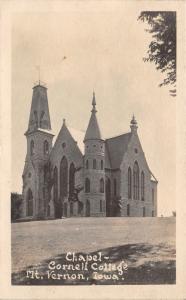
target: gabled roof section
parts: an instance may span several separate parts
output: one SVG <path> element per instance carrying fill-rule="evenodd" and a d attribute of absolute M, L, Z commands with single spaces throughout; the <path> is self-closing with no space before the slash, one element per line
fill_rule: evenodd
<path fill-rule="evenodd" d="M 84 154 L 84 142 L 83 144 L 84 136 L 84 132 L 73 128 L 66 125 L 65 118 L 63 121 L 63 124 L 59 133 L 57 137 L 53 148 L 55 148 L 59 141 L 61 142 L 59 143 L 63 142 L 63 139 L 65 139 L 65 140 L 69 138 L 73 140 L 77 145 L 77 146 L 82 154 Z"/>
<path fill-rule="evenodd" d="M 132 133 L 130 132 L 122 135 L 121 135 L 111 138 L 105 140 L 106 147 L 110 161 L 111 168 L 114 169 L 120 168 L 121 163 L 124 155 L 127 150 L 130 139 L 132 135 Z"/>
<path fill-rule="evenodd" d="M 102 139 L 101 136 L 101 134 L 97 119 L 96 114 L 96 106 L 95 93 L 93 93 L 93 97 L 92 104 L 93 107 L 91 111 L 92 113 L 89 122 L 87 130 L 85 136 L 84 141 L 94 139 Z"/>
<path fill-rule="evenodd" d="M 85 132 L 83 131 L 78 130 L 71 127 L 67 127 L 70 133 L 77 144 L 79 149 L 80 149 L 81 153 L 84 154 L 84 144 L 83 139 L 84 141 L 84 136 Z"/>

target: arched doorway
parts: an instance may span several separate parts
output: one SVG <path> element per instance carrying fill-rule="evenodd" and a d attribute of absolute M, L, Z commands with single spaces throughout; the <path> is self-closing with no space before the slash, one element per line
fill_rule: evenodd
<path fill-rule="evenodd" d="M 62 214 L 62 207 L 61 202 L 58 196 L 58 171 L 57 167 L 54 168 L 53 179 L 54 184 L 53 189 L 53 196 L 54 204 L 55 214 L 55 218 L 61 218 Z"/>
<path fill-rule="evenodd" d="M 111 182 L 109 178 L 107 176 L 106 181 L 106 216 L 112 216 L 112 212 L 111 201 Z"/>
<path fill-rule="evenodd" d="M 26 207 L 26 215 L 29 216 L 33 216 L 33 195 L 31 190 L 30 188 L 27 192 L 27 196 Z"/>
<path fill-rule="evenodd" d="M 70 164 L 69 175 L 69 198 L 72 199 L 74 195 L 75 183 L 75 168 L 74 163 L 72 163 Z"/>
<path fill-rule="evenodd" d="M 67 202 L 65 202 L 64 205 L 64 216 L 67 217 Z"/>
<path fill-rule="evenodd" d="M 62 207 L 61 212 L 61 216 L 63 216 L 63 206 L 64 198 L 67 197 L 68 191 L 68 163 L 66 157 L 63 157 L 60 164 L 60 193 L 61 209 Z"/>
<path fill-rule="evenodd" d="M 87 198 L 86 203 L 86 217 L 90 217 L 90 202 Z"/>

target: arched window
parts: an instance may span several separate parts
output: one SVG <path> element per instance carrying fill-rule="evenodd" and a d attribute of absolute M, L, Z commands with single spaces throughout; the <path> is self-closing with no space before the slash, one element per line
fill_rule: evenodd
<path fill-rule="evenodd" d="M 87 198 L 86 203 L 86 217 L 90 217 L 90 202 Z"/>
<path fill-rule="evenodd" d="M 103 160 L 101 160 L 101 170 L 103 170 Z"/>
<path fill-rule="evenodd" d="M 152 189 L 152 202 L 154 205 L 154 189 Z"/>
<path fill-rule="evenodd" d="M 128 199 L 131 199 L 132 197 L 132 174 L 130 166 L 128 169 Z"/>
<path fill-rule="evenodd" d="M 70 202 L 70 216 L 73 216 L 73 202 Z"/>
<path fill-rule="evenodd" d="M 44 153 L 45 155 L 49 153 L 49 144 L 47 140 L 45 140 L 43 145 L 44 151 Z"/>
<path fill-rule="evenodd" d="M 127 216 L 130 216 L 130 204 L 127 204 Z"/>
<path fill-rule="evenodd" d="M 86 169 L 89 169 L 89 162 L 90 161 L 86 160 Z"/>
<path fill-rule="evenodd" d="M 104 211 L 103 210 L 102 204 L 102 200 L 100 200 L 100 212 Z"/>
<path fill-rule="evenodd" d="M 47 183 L 47 179 L 48 173 L 47 175 L 48 171 L 47 165 L 45 165 L 44 168 L 44 183 Z"/>
<path fill-rule="evenodd" d="M 141 200 L 144 201 L 145 199 L 145 178 L 143 170 L 141 173 Z"/>
<path fill-rule="evenodd" d="M 82 213 L 83 209 L 83 203 L 82 202 L 78 202 L 78 215 L 80 215 Z"/>
<path fill-rule="evenodd" d="M 93 159 L 93 169 L 96 169 L 96 159 Z"/>
<path fill-rule="evenodd" d="M 112 207 L 111 204 L 111 182 L 110 178 L 106 177 L 106 192 L 105 190 L 106 194 L 106 216 L 110 216 L 111 214 Z"/>
<path fill-rule="evenodd" d="M 86 178 L 85 181 L 85 193 L 90 193 L 90 182 L 89 178 Z"/>
<path fill-rule="evenodd" d="M 137 200 L 139 199 L 139 167 L 137 162 L 134 163 L 133 174 L 133 189 L 134 199 Z"/>
<path fill-rule="evenodd" d="M 27 197 L 26 200 L 27 198 L 26 207 L 26 212 L 27 216 L 33 216 L 33 195 L 31 189 L 28 189 L 27 193 Z"/>
<path fill-rule="evenodd" d="M 65 202 L 64 205 L 64 216 L 67 217 L 67 202 Z"/>
<path fill-rule="evenodd" d="M 72 163 L 70 164 L 69 175 L 69 194 L 71 197 L 74 193 L 75 183 L 75 168 L 74 163 Z"/>
<path fill-rule="evenodd" d="M 50 205 L 48 205 L 47 208 L 47 215 L 49 218 L 50 214 Z"/>
<path fill-rule="evenodd" d="M 104 193 L 104 179 L 102 177 L 100 180 L 100 193 Z"/>
<path fill-rule="evenodd" d="M 30 147 L 30 151 L 31 155 L 34 155 L 34 142 L 35 141 L 31 140 Z"/>
<path fill-rule="evenodd" d="M 68 184 L 68 163 L 66 157 L 63 157 L 60 164 L 60 196 L 62 196 L 62 198 L 67 196 Z"/>
<path fill-rule="evenodd" d="M 117 182 L 115 178 L 114 180 L 114 193 L 115 197 L 117 193 Z"/>
<path fill-rule="evenodd" d="M 53 181 L 54 180 L 53 195 L 54 202 L 57 202 L 58 198 L 58 170 L 56 166 L 54 169 Z"/>
<path fill-rule="evenodd" d="M 146 210 L 144 206 L 143 208 L 143 217 L 147 216 L 146 215 Z"/>

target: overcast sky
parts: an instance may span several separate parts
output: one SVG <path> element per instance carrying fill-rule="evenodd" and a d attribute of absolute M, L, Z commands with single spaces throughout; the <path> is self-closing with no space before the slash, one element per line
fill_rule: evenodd
<path fill-rule="evenodd" d="M 66 118 L 67 125 L 85 131 L 89 121 L 93 88 L 95 90 L 96 96 L 99 124 L 104 137 L 109 137 L 130 131 L 130 120 L 134 112 L 138 123 L 138 132 L 147 161 L 151 170 L 158 180 L 158 208 L 159 214 L 170 215 L 175 208 L 176 170 L 175 166 L 176 126 L 175 114 L 176 110 L 175 98 L 170 97 L 167 88 L 159 88 L 158 84 L 162 79 L 162 74 L 156 71 L 153 64 L 144 63 L 142 58 L 146 53 L 150 39 L 149 35 L 144 29 L 148 26 L 136 20 L 140 13 L 140 8 L 134 6 L 131 2 L 126 2 L 124 6 L 116 2 L 115 9 L 100 8 L 98 4 L 95 9 L 84 8 L 75 2 L 71 2 L 69 9 L 56 13 L 27 13 L 14 15 L 12 27 L 12 158 L 12 191 L 22 192 L 22 174 L 26 152 L 26 138 L 23 133 L 27 130 L 32 94 L 33 83 L 38 80 L 38 73 L 35 66 L 40 65 L 41 71 L 41 80 L 47 83 L 50 114 L 53 132 L 58 133 L 62 124 L 62 119 Z M 67 59 L 63 60 L 64 55 Z"/>

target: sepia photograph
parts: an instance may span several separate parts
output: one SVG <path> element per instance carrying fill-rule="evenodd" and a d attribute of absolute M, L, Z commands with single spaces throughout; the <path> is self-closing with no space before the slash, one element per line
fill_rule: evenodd
<path fill-rule="evenodd" d="M 72 4 L 70 9 L 58 12 L 37 12 L 15 13 L 12 18 L 11 37 L 11 61 L 12 65 L 11 84 L 12 155 L 11 204 L 11 255 L 12 285 L 176 285 L 176 93 L 176 40 L 177 28 L 176 11 L 141 10 L 131 2 L 123 1 L 122 9 L 100 9 L 99 4 L 91 10 L 85 3 L 83 7 L 77 1 Z"/>

